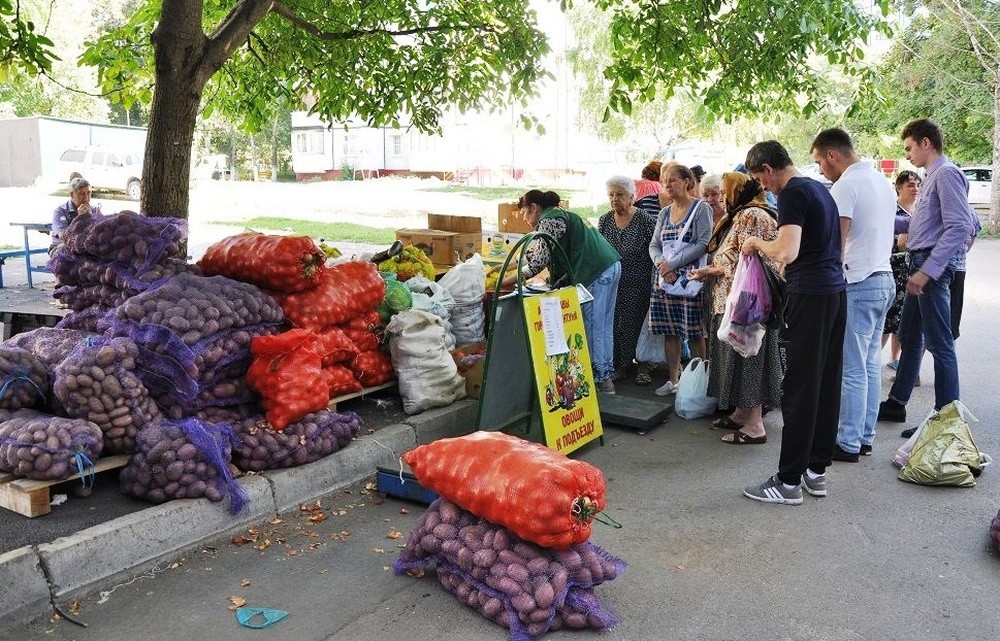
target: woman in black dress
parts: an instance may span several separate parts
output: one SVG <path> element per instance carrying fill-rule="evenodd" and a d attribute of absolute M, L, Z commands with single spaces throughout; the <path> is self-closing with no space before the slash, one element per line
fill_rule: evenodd
<path fill-rule="evenodd" d="M 648 248 L 656 221 L 634 205 L 635 185 L 633 180 L 624 176 L 614 176 L 607 181 L 607 190 L 611 209 L 599 219 L 599 232 L 622 256 L 622 274 L 619 283 L 614 319 L 614 358 L 615 378 L 620 379 L 631 374 L 628 370 L 632 367 L 639 335 L 648 310 L 650 281 L 653 267 Z"/>

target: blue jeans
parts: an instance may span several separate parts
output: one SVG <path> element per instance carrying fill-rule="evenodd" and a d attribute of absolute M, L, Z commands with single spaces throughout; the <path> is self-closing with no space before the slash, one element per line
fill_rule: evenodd
<path fill-rule="evenodd" d="M 841 400 L 837 444 L 846 452 L 859 453 L 861 445 L 872 445 L 881 397 L 881 340 L 885 316 L 895 296 L 895 287 L 891 272 L 877 272 L 860 282 L 848 284 L 846 291 L 847 311 L 843 350 L 843 368 L 841 390 Z"/>
<path fill-rule="evenodd" d="M 613 359 L 614 355 L 613 337 L 615 308 L 616 308 L 618 286 L 621 275 L 621 262 L 617 261 L 600 274 L 587 288 L 595 299 L 582 305 L 583 317 L 595 382 L 600 382 L 611 379 L 614 373 Z"/>
<path fill-rule="evenodd" d="M 924 347 L 932 354 L 934 363 L 935 410 L 960 397 L 958 366 L 951 326 L 951 306 L 950 285 L 955 272 L 956 261 L 954 259 L 945 269 L 939 279 L 927 281 L 921 296 L 905 295 L 898 334 L 901 345 L 901 357 L 895 380 L 889 393 L 889 398 L 903 405 L 909 401 L 918 376 Z M 908 273 L 913 274 L 919 269 L 930 254 L 930 249 L 910 252 Z"/>

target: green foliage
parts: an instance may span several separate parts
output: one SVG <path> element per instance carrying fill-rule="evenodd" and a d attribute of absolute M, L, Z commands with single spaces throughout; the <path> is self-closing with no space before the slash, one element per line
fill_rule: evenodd
<path fill-rule="evenodd" d="M 422 131 L 434 131 L 444 110 L 453 104 L 462 110 L 490 109 L 531 96 L 538 81 L 547 75 L 539 60 L 549 49 L 527 0 L 457 0 L 428 6 L 423 0 L 394 0 L 386 3 L 306 0 L 288 5 L 302 20 L 298 25 L 272 10 L 253 29 L 248 40 L 227 59 L 205 88 L 203 112 L 220 112 L 251 133 L 268 126 L 281 104 L 296 105 L 306 92 L 317 98 L 311 110 L 333 123 L 356 119 L 372 124 L 413 125 Z M 162 0 L 141 0 L 127 23 L 104 34 L 91 44 L 81 62 L 98 67 L 101 87 L 126 107 L 150 100 L 155 78 L 151 34 L 159 19 Z M 202 29 L 210 37 L 243 3 L 205 0 Z"/>
<path fill-rule="evenodd" d="M 327 223 L 279 217 L 255 217 L 234 221 L 209 221 L 214 224 L 245 227 L 257 231 L 285 232 L 317 238 L 323 238 L 334 244 L 338 241 L 389 245 L 395 240 L 395 229 L 387 228 L 375 228 L 349 223 Z"/>
<path fill-rule="evenodd" d="M 345 161 L 341 163 L 339 177 L 338 175 L 338 180 L 343 181 L 352 181 L 357 180 L 356 171 L 352 165 Z"/>
<path fill-rule="evenodd" d="M 49 70 L 53 62 L 58 59 L 53 50 L 53 42 L 48 38 L 37 31 L 35 23 L 22 10 L 20 1 L 14 0 L 0 0 L 0 83 L 23 80 Z"/>
<path fill-rule="evenodd" d="M 551 187 L 540 186 L 510 187 L 512 186 L 484 187 L 465 185 L 447 185 L 445 186 L 423 188 L 419 191 L 451 193 L 463 193 L 480 200 L 492 200 L 503 199 L 516 200 L 529 189 L 537 188 L 544 191 L 555 189 Z M 556 191 L 565 196 L 575 191 L 561 188 Z"/>
<path fill-rule="evenodd" d="M 942 126 L 946 134 L 946 152 L 957 161 L 967 163 L 991 163 L 993 155 L 994 103 L 993 92 L 997 82 L 997 70 L 988 71 L 977 57 L 970 39 L 969 22 L 957 19 L 937 2 L 929 2 L 932 13 L 916 15 L 894 43 L 893 47 L 867 80 L 859 100 L 849 115 L 849 123 L 856 130 L 875 137 L 887 134 L 896 156 L 900 154 L 899 133 L 906 122 L 916 118 L 931 117 Z M 1000 12 L 994 3 L 964 2 L 965 8 L 978 11 L 987 24 L 997 24 Z M 994 40 L 984 36 L 980 43 L 988 46 Z"/>
<path fill-rule="evenodd" d="M 853 0 L 760 0 L 681 2 L 596 0 L 597 7 L 612 12 L 605 38 L 609 38 L 614 59 L 605 72 L 609 88 L 609 112 L 631 113 L 637 103 L 668 99 L 678 93 L 687 93 L 701 104 L 705 116 L 727 119 L 742 115 L 755 116 L 780 111 L 813 115 L 823 108 L 826 81 L 811 62 L 822 59 L 849 72 L 857 68 L 863 55 L 861 44 L 875 29 L 887 29 L 879 16 L 866 15 Z M 875 2 L 884 15 L 888 12 L 888 0 Z"/>

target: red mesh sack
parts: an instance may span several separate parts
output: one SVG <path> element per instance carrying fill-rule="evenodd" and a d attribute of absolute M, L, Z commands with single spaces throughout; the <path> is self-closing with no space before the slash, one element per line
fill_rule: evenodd
<path fill-rule="evenodd" d="M 345 333 L 339 327 L 330 327 L 317 332 L 320 338 L 320 351 L 323 367 L 338 363 L 349 361 L 361 351 Z"/>
<path fill-rule="evenodd" d="M 351 370 L 339 364 L 334 364 L 323 368 L 323 370 L 329 391 L 329 397 L 331 398 L 342 395 L 358 392 L 363 389 L 362 385 L 357 379 Z"/>
<path fill-rule="evenodd" d="M 221 275 L 237 280 L 254 284 L 269 290 L 286 293 L 298 292 L 312 288 L 317 284 L 324 269 L 325 255 L 310 238 L 302 236 L 275 236 L 252 232 L 247 232 L 228 237 L 210 246 L 197 264 L 206 276 Z"/>
<path fill-rule="evenodd" d="M 350 368 L 364 388 L 383 384 L 395 378 L 395 373 L 393 369 L 390 356 L 381 350 L 376 349 L 359 353 L 350 363 Z"/>
<path fill-rule="evenodd" d="M 317 331 L 333 325 L 339 325 L 364 312 L 375 309 L 383 299 L 386 286 L 375 265 L 367 261 L 347 261 L 323 270 L 317 279 L 316 286 L 310 290 L 289 294 L 271 292 L 294 326 Z"/>
<path fill-rule="evenodd" d="M 250 345 L 254 360 L 246 374 L 245 379 L 259 394 L 269 422 L 274 429 L 282 431 L 289 423 L 301 420 L 305 415 L 325 408 L 330 400 L 326 377 L 322 370 L 320 357 L 317 352 L 320 337 L 306 330 L 294 329 L 281 334 L 255 337 Z"/>
<path fill-rule="evenodd" d="M 498 432 L 480 431 L 461 437 L 439 440 L 413 449 L 402 456 L 422 484 L 466 510 L 495 524 L 502 525 L 524 539 L 544 547 L 563 548 L 589 540 L 593 517 L 605 507 L 605 481 L 602 472 L 591 464 L 573 459 L 542 445 Z"/>

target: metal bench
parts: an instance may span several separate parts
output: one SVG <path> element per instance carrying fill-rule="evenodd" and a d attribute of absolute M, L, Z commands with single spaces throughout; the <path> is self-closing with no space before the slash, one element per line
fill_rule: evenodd
<path fill-rule="evenodd" d="M 29 241 L 29 231 L 36 231 L 47 235 L 51 233 L 51 223 L 23 223 L 13 222 L 9 224 L 23 227 L 24 239 L 24 248 L 19 250 L 11 250 L 0 252 L 0 288 L 4 287 L 2 268 L 8 258 L 24 257 L 25 263 L 25 269 L 29 288 L 33 288 L 33 280 L 32 276 L 33 272 L 49 273 L 50 271 L 45 264 L 41 265 L 32 265 L 30 257 L 34 254 L 48 253 L 48 247 L 31 249 Z"/>

